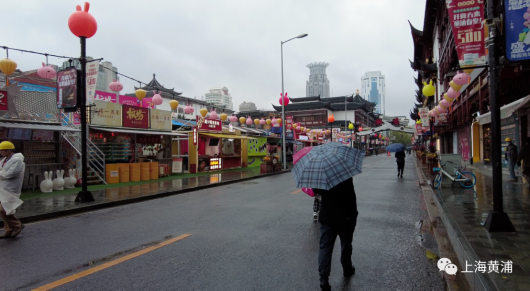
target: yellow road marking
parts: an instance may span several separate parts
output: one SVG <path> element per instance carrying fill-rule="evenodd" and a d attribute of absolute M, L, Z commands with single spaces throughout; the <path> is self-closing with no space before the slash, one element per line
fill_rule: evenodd
<path fill-rule="evenodd" d="M 293 192 L 290 194 L 295 194 L 300 192 L 303 190 L 300 189 L 298 190 Z"/>
<path fill-rule="evenodd" d="M 106 263 L 101 265 L 64 278 L 32 290 L 33 291 L 40 291 L 49 290 L 73 281 L 92 274 L 105 269 L 121 263 L 131 259 L 142 255 L 162 247 L 166 246 L 175 242 L 191 236 L 191 234 L 184 234 L 179 236 L 165 241 L 137 252 L 133 253 L 112 261 Z"/>

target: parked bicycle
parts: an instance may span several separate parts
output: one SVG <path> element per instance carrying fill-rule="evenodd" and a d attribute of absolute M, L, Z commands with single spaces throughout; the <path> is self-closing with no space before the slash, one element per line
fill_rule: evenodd
<path fill-rule="evenodd" d="M 443 176 L 444 174 L 446 176 L 454 182 L 459 182 L 460 185 L 465 188 L 472 188 L 476 183 L 476 177 L 474 173 L 465 170 L 467 165 L 455 167 L 455 174 L 454 176 L 445 171 L 444 168 L 447 163 L 454 163 L 450 161 L 443 163 L 440 168 L 433 168 L 433 171 L 437 173 L 433 179 L 433 186 L 436 190 L 441 185 Z"/>

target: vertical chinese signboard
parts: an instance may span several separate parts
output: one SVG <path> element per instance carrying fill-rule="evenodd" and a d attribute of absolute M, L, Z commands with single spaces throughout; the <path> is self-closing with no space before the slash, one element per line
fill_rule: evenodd
<path fill-rule="evenodd" d="M 77 106 L 78 90 L 77 92 L 78 73 L 75 67 L 71 67 L 61 71 L 57 72 L 57 105 L 59 109 L 72 108 L 76 108 Z"/>
<path fill-rule="evenodd" d="M 7 111 L 8 109 L 8 104 L 7 91 L 0 90 L 0 111 Z"/>
<path fill-rule="evenodd" d="M 292 130 L 293 128 L 292 129 L 293 121 L 293 116 L 286 116 L 286 126 L 287 130 Z"/>
<path fill-rule="evenodd" d="M 87 104 L 92 104 L 93 101 L 96 94 L 96 88 L 97 80 L 99 69 L 99 61 L 91 61 L 93 62 L 88 62 L 86 65 L 86 98 Z"/>
<path fill-rule="evenodd" d="M 135 107 L 137 106 L 122 105 L 122 115 L 123 113 L 122 121 L 124 127 L 139 128 L 145 128 L 145 129 L 149 128 L 149 109 L 147 108 Z"/>
<path fill-rule="evenodd" d="M 428 107 L 421 107 L 423 108 L 419 108 L 419 112 L 418 113 L 421 119 L 421 123 L 424 125 L 429 125 L 429 111 Z"/>
<path fill-rule="evenodd" d="M 480 65 L 485 64 L 486 57 L 485 55 L 484 30 L 484 26 L 483 22 L 484 18 L 484 6 L 483 1 L 455 0 L 457 1 L 447 1 L 447 7 L 449 14 L 449 20 L 451 24 L 455 41 L 460 67 Z"/>
<path fill-rule="evenodd" d="M 506 54 L 507 58 L 512 61 L 530 60 L 530 1 L 524 1 L 504 0 L 505 14 Z"/>

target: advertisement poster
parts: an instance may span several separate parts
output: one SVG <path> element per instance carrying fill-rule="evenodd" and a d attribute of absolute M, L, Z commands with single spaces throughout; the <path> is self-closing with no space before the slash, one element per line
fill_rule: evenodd
<path fill-rule="evenodd" d="M 183 158 L 173 158 L 172 161 L 172 173 L 182 173 L 182 169 Z"/>
<path fill-rule="evenodd" d="M 152 102 L 152 97 L 147 98 L 143 98 L 141 102 L 135 97 L 131 96 L 120 95 L 119 98 L 119 103 L 121 104 L 133 106 L 148 108 L 154 108 L 154 104 Z"/>
<path fill-rule="evenodd" d="M 57 72 L 57 105 L 59 109 L 70 108 L 75 108 L 77 105 L 78 92 L 77 91 L 77 70 L 73 67 L 61 70 L 62 71 Z"/>
<path fill-rule="evenodd" d="M 149 108 L 142 108 L 134 106 L 122 105 L 122 119 L 123 123 L 122 123 L 124 127 L 139 128 L 145 128 L 145 129 L 149 128 Z M 114 104 L 112 103 L 106 102 L 109 104 Z"/>
<path fill-rule="evenodd" d="M 98 91 L 96 89 L 95 94 L 93 100 L 105 101 L 109 102 L 116 103 L 117 99 L 117 97 L 115 93 L 110 92 Z"/>
<path fill-rule="evenodd" d="M 87 104 L 92 104 L 96 93 L 96 88 L 97 80 L 99 69 L 99 61 L 91 61 L 93 62 L 88 62 L 86 65 L 86 96 Z"/>
<path fill-rule="evenodd" d="M 221 120 L 205 118 L 198 116 L 196 118 L 197 123 L 197 127 L 199 131 L 222 132 L 222 127 Z"/>
<path fill-rule="evenodd" d="M 447 114 L 449 113 L 440 113 L 439 115 L 435 117 L 435 121 L 434 125 L 437 126 L 443 126 L 447 125 Z"/>
<path fill-rule="evenodd" d="M 419 108 L 419 110 L 418 115 L 419 115 L 421 119 L 421 123 L 424 124 L 429 124 L 430 120 L 429 119 L 429 108 L 427 107 L 421 107 L 423 108 Z"/>
<path fill-rule="evenodd" d="M 28 141 L 31 140 L 32 136 L 32 130 L 30 129 L 10 128 L 9 131 L 8 135 L 8 139 L 13 140 L 24 140 Z"/>
<path fill-rule="evenodd" d="M 505 24 L 506 46 L 507 58 L 512 61 L 530 60 L 530 1 L 522 1 L 504 0 L 505 14 Z"/>
<path fill-rule="evenodd" d="M 171 130 L 172 128 L 172 119 L 171 112 L 169 111 L 154 109 L 150 109 L 150 114 L 151 122 L 150 120 L 151 128 L 152 129 L 167 130 Z"/>
<path fill-rule="evenodd" d="M 7 91 L 0 90 L 0 111 L 7 111 L 8 109 L 7 95 Z"/>
<path fill-rule="evenodd" d="M 92 111 L 90 123 L 94 125 L 117 126 L 121 126 L 121 110 L 122 110 L 120 105 L 109 102 L 94 100 L 94 105 L 95 105 L 92 109 Z"/>
<path fill-rule="evenodd" d="M 451 1 L 446 1 L 447 7 L 449 14 L 449 20 L 451 24 L 460 67 L 480 65 L 484 65 L 486 61 L 484 35 L 484 1 L 455 0 Z"/>

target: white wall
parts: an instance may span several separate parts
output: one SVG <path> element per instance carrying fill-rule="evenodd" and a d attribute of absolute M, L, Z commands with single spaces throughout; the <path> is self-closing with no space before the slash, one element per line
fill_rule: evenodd
<path fill-rule="evenodd" d="M 355 123 L 355 111 L 353 110 L 348 110 L 346 114 L 345 113 L 344 111 L 335 111 L 333 112 L 329 111 L 328 116 L 332 113 L 334 114 L 335 120 L 345 120 L 345 119 L 349 120 L 354 123 Z"/>

